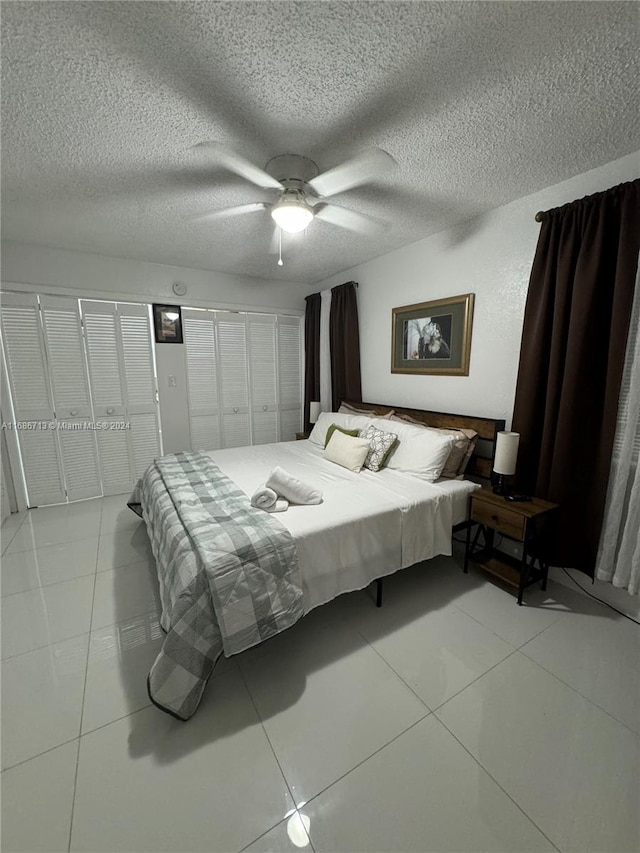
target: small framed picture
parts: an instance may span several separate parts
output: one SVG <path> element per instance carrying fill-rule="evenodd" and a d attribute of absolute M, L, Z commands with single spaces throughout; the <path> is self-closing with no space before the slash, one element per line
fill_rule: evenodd
<path fill-rule="evenodd" d="M 468 375 L 469 371 L 474 294 L 464 294 L 459 296 L 395 308 L 392 312 L 392 340 L 391 373 L 413 373 L 425 375 Z"/>
<path fill-rule="evenodd" d="M 155 335 L 156 343 L 183 343 L 183 338 L 181 318 L 181 306 L 153 304 L 153 311 Z"/>

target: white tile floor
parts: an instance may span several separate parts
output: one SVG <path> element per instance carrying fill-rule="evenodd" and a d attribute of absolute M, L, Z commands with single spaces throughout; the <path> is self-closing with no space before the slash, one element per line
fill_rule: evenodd
<path fill-rule="evenodd" d="M 11 519 L 2 527 L 2 851 L 173 851 L 263 851 L 412 851 L 590 851 L 626 853 L 640 849 L 638 794 L 640 787 L 640 628 L 562 584 L 526 594 L 527 606 L 518 609 L 513 596 L 477 575 L 464 576 L 453 558 L 441 558 L 398 574 L 386 582 L 384 608 L 377 610 L 367 592 L 354 593 L 316 610 L 284 634 L 217 667 L 200 708 L 191 721 L 181 724 L 149 705 L 145 677 L 162 641 L 154 567 L 144 528 L 118 497 L 66 507 L 44 508 Z"/>

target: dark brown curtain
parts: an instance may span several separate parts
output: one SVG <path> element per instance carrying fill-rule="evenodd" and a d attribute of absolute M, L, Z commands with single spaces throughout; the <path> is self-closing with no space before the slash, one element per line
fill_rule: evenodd
<path fill-rule="evenodd" d="M 360 359 L 358 314 L 355 282 L 350 282 L 332 288 L 330 315 L 330 350 L 332 393 L 332 410 L 336 411 L 343 400 L 362 401 Z"/>
<path fill-rule="evenodd" d="M 561 505 L 546 543 L 548 560 L 554 565 L 578 568 L 593 577 L 610 468 L 620 388 L 640 244 L 640 179 L 580 200 L 544 214 L 532 270 L 526 307 L 512 430 L 521 433 L 517 476 L 518 488 Z"/>
<path fill-rule="evenodd" d="M 320 329 L 321 293 L 315 293 L 305 297 L 305 388 L 304 411 L 304 431 L 311 431 L 311 425 L 309 420 L 310 408 L 310 402 L 320 400 Z"/>

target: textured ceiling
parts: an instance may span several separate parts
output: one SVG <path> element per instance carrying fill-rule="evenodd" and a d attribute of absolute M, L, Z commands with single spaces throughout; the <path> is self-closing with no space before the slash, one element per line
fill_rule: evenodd
<path fill-rule="evenodd" d="M 2 221 L 4 238 L 252 276 L 313 282 L 635 150 L 640 146 L 638 82 L 638 4 L 610 2 L 198 2 L 6 2 L 2 4 Z M 268 250 L 274 227 L 266 211 L 217 222 L 192 223 L 189 218 L 211 210 L 258 200 L 274 200 L 274 195 L 222 170 L 188 148 L 205 139 L 225 142 L 262 167 L 274 155 L 293 151 L 313 158 L 323 172 L 367 146 L 381 146 L 397 160 L 396 172 L 334 198 L 336 203 L 390 222 L 382 237 L 364 237 L 315 220 L 305 234 L 284 239 L 285 267 L 279 268 Z"/>

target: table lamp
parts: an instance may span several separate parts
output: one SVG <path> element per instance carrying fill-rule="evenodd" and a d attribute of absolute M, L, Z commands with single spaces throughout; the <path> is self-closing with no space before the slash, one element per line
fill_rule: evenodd
<path fill-rule="evenodd" d="M 494 493 L 500 495 L 504 495 L 508 494 L 507 478 L 515 474 L 520 434 L 516 432 L 501 431 L 497 433 L 496 440 L 495 454 L 493 464 L 493 472 L 499 476 L 497 482 L 493 489 Z"/>

